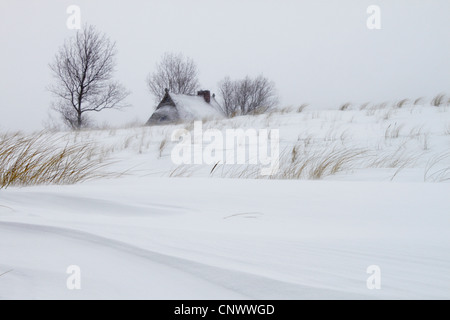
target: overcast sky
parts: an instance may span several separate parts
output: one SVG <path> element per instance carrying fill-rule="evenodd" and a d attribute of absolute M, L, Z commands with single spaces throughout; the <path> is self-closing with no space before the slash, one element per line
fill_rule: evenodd
<path fill-rule="evenodd" d="M 362 103 L 366 101 L 378 102 L 406 98 L 431 97 L 441 92 L 450 94 L 450 0 L 391 0 L 387 1 L 343 0 L 310 1 L 292 0 L 176 0 L 153 1 L 145 0 L 34 1 L 0 0 L 0 130 L 39 130 L 47 116 L 52 97 L 45 89 L 53 81 L 48 66 L 64 39 L 74 35 L 76 31 L 66 29 L 67 7 L 72 4 L 80 6 L 82 23 L 93 24 L 117 43 L 118 52 L 116 76 L 132 93 L 127 101 L 134 106 L 122 112 L 104 111 L 96 120 L 119 124 L 136 119 L 144 123 L 152 113 L 154 102 L 147 90 L 145 80 L 164 52 L 181 52 L 195 60 L 199 68 L 202 87 L 214 91 L 219 80 L 228 75 L 233 78 L 263 74 L 275 82 L 284 106 L 309 103 L 314 107 L 336 107 L 343 102 Z M 365 12 L 370 4 L 381 7 L 381 30 L 369 30 L 365 24 L 369 15 Z"/>

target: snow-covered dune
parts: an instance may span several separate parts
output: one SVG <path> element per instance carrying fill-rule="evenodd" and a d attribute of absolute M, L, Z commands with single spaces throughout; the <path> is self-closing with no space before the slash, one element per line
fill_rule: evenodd
<path fill-rule="evenodd" d="M 50 143 L 53 147 L 44 151 L 61 149 L 64 156 L 66 146 L 78 146 L 85 151 L 80 157 L 88 155 L 87 165 L 99 162 L 93 174 L 98 180 L 67 186 L 38 186 L 19 188 L 14 183 L 0 192 L 0 298 L 83 298 L 266 299 L 355 298 L 359 299 L 450 298 L 450 200 L 450 133 L 449 106 L 407 104 L 352 106 L 344 111 L 288 108 L 261 115 L 201 122 L 203 129 L 216 129 L 221 132 L 231 129 L 278 129 L 280 140 L 280 170 L 275 176 L 261 177 L 252 165 L 176 165 L 170 155 L 178 141 L 171 141 L 172 132 L 181 129 L 195 134 L 196 123 L 122 129 L 91 130 L 73 133 L 43 133 L 38 136 L 38 149 Z M 81 290 L 69 290 L 66 285 L 68 267 L 75 265 L 81 269 Z M 381 289 L 368 290 L 366 281 L 373 275 L 366 272 L 380 268 Z M 23 141 L 19 133 L 10 141 Z M 15 165 L 9 159 L 5 165 Z"/>
<path fill-rule="evenodd" d="M 139 178 L 128 178 L 104 182 L 100 181 L 65 187 L 53 186 L 3 190 L 1 195 L 0 220 L 0 273 L 13 270 L 0 277 L 0 298 L 116 298 L 235 299 L 254 298 L 261 299 L 358 298 L 363 299 L 396 298 L 450 298 L 450 238 L 448 231 L 450 220 L 449 184 L 362 182 L 269 181 L 263 180 Z M 81 290 L 68 290 L 66 286 L 66 270 L 71 264 L 81 267 Z M 381 269 L 381 290 L 368 290 L 366 268 L 377 264 Z"/>

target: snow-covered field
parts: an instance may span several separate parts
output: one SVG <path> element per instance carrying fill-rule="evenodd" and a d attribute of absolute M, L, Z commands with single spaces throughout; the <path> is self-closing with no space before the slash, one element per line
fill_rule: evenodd
<path fill-rule="evenodd" d="M 281 160 L 279 173 L 272 177 L 260 177 L 252 166 L 202 165 L 176 167 L 171 160 L 171 151 L 176 143 L 169 140 L 176 128 L 193 130 L 194 124 L 49 134 L 43 139 L 56 139 L 63 146 L 73 143 L 94 143 L 109 172 L 120 174 L 74 185 L 11 187 L 0 191 L 0 275 L 0 296 L 4 299 L 27 298 L 61 298 L 244 299 L 249 298 L 264 299 L 355 298 L 359 299 L 450 298 L 450 183 L 450 106 L 435 107 L 419 102 L 415 104 L 354 106 L 345 111 L 292 108 L 269 114 L 203 122 L 203 127 L 224 130 L 231 128 L 280 129 Z M 67 270 L 71 264 L 81 268 L 81 290 L 67 290 Z M 381 289 L 369 290 L 366 285 L 367 267 L 378 265 L 381 271 Z"/>

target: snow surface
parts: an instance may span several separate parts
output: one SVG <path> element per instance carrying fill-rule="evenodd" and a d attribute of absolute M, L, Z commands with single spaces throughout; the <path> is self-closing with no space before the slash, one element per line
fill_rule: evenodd
<path fill-rule="evenodd" d="M 63 187 L 53 186 L 2 190 L 0 213 L 0 271 L 13 270 L 0 278 L 0 297 L 5 299 L 28 298 L 71 298 L 232 299 L 303 299 L 354 298 L 359 299 L 450 298 L 450 237 L 448 231 L 450 220 L 449 184 L 422 184 L 418 183 L 282 181 L 215 179 L 128 178 L 118 180 Z M 82 289 L 71 291 L 66 288 L 66 268 L 70 265 L 79 265 L 82 273 Z M 366 267 L 379 264 L 382 274 L 382 290 L 369 290 L 366 286 Z"/>
<path fill-rule="evenodd" d="M 181 128 L 192 129 L 192 124 L 51 134 L 60 137 L 62 147 L 69 142 L 93 142 L 112 162 L 110 170 L 128 173 L 119 178 L 98 180 L 71 186 L 41 186 L 0 190 L 0 299 L 36 298 L 91 299 L 95 298 L 206 299 L 341 299 L 450 299 L 450 208 L 448 175 L 435 175 L 438 179 L 426 178 L 426 169 L 431 173 L 450 167 L 450 157 L 436 158 L 450 151 L 450 120 L 448 107 L 410 106 L 399 108 L 373 106 L 363 110 L 281 111 L 266 115 L 204 122 L 205 128 L 279 128 L 282 146 L 288 149 L 297 144 L 308 146 L 309 152 L 331 148 L 367 148 L 368 156 L 352 167 L 324 177 L 323 181 L 285 180 L 220 179 L 223 168 L 210 175 L 211 166 L 200 166 L 185 174 L 170 162 L 170 153 L 174 143 L 169 141 L 172 131 Z M 378 265 L 381 269 L 381 290 L 370 290 L 366 288 L 367 266 Z M 68 290 L 66 268 L 77 264 L 81 269 L 81 290 Z M 369 164 L 376 158 L 392 160 L 397 158 L 396 164 L 383 160 L 377 166 Z M 398 135 L 391 132 L 393 127 L 400 127 Z"/>
<path fill-rule="evenodd" d="M 203 97 L 199 96 L 192 96 L 177 94 L 170 93 L 171 98 L 173 99 L 176 105 L 181 119 L 194 120 L 201 120 L 205 118 L 212 119 L 222 119 L 223 115 L 216 108 L 217 103 L 215 103 L 214 98 L 211 98 L 212 103 L 210 104 L 206 103 Z"/>
<path fill-rule="evenodd" d="M 424 182 L 450 181 L 450 106 L 434 107 L 427 105 L 406 105 L 400 108 L 382 104 L 368 106 L 361 110 L 359 105 L 348 111 L 306 109 L 299 113 L 294 107 L 258 116 L 245 116 L 228 119 L 203 121 L 202 130 L 217 129 L 225 134 L 227 129 L 278 129 L 280 134 L 280 153 L 287 155 L 287 161 L 294 146 L 298 147 L 300 156 L 320 158 L 322 153 L 332 150 L 364 151 L 364 155 L 356 160 L 354 164 L 345 166 L 334 175 L 327 175 L 321 178 L 328 180 Z M 171 161 L 171 152 L 178 141 L 171 141 L 172 133 L 179 129 L 186 129 L 194 136 L 194 123 L 191 121 L 183 124 L 173 125 L 90 131 L 75 134 L 57 133 L 61 138 L 61 145 L 65 146 L 66 142 L 91 142 L 99 144 L 97 148 L 113 159 L 111 170 L 139 176 L 154 176 L 235 177 L 234 171 L 259 172 L 255 168 L 242 166 L 235 168 L 230 165 L 217 167 L 211 176 L 212 165 L 205 165 L 180 168 Z"/>

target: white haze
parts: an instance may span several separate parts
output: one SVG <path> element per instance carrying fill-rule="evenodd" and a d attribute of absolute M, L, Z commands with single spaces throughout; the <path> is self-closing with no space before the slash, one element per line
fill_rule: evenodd
<path fill-rule="evenodd" d="M 350 101 L 357 103 L 368 101 L 376 102 L 424 96 L 430 98 L 439 92 L 450 93 L 450 4 L 449 0 L 435 1 L 368 1 L 354 0 L 336 1 L 262 0 L 183 1 L 179 0 L 153 1 L 47 1 L 24 1 L 0 0 L 0 130 L 33 130 L 42 128 L 42 122 L 47 118 L 52 96 L 45 90 L 52 80 L 48 66 L 60 45 L 76 31 L 66 29 L 66 8 L 73 4 L 80 6 L 83 23 L 94 24 L 118 43 L 117 77 L 132 93 L 127 101 L 134 106 L 122 112 L 106 111 L 96 117 L 96 121 L 120 124 L 136 119 L 144 123 L 152 113 L 154 101 L 147 91 L 145 79 L 165 51 L 182 52 L 196 61 L 200 70 L 200 80 L 203 88 L 215 91 L 217 82 L 227 74 L 233 78 L 262 73 L 276 82 L 282 105 L 299 105 L 305 102 L 319 108 L 337 108 L 340 103 Z M 381 6 L 382 30 L 368 30 L 366 26 L 367 7 L 374 4 Z"/>

